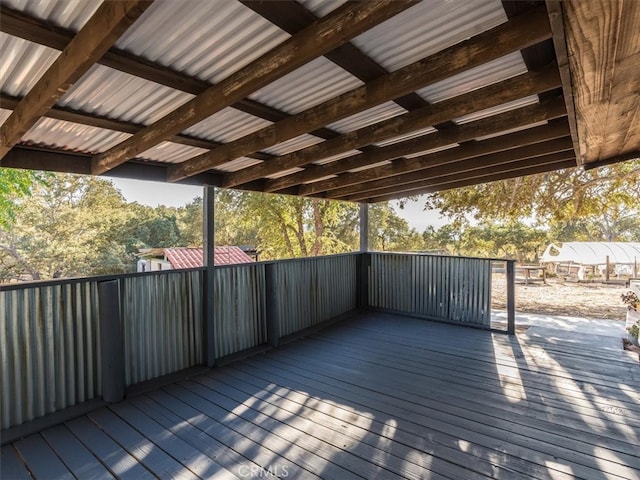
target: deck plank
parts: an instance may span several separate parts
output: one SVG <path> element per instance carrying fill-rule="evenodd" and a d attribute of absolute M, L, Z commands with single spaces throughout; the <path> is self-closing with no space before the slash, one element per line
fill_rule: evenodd
<path fill-rule="evenodd" d="M 21 440 L 17 441 L 14 445 L 17 450 L 28 466 L 34 477 L 37 478 L 56 480 L 74 480 L 74 477 L 64 464 L 39 433 Z"/>
<path fill-rule="evenodd" d="M 112 472 L 121 480 L 151 480 L 155 478 L 150 472 L 111 438 L 85 416 L 66 423 L 67 428 L 91 451 L 93 455 L 103 463 Z"/>
<path fill-rule="evenodd" d="M 76 478 L 89 478 L 99 480 L 111 480 L 115 478 L 86 448 L 66 427 L 62 426 L 51 428 L 42 432 L 42 436 L 62 460 Z"/>
<path fill-rule="evenodd" d="M 115 404 L 3 448 L 2 475 L 11 478 L 119 478 L 125 479 L 178 478 L 198 479 L 287 478 L 350 480 L 374 479 L 505 480 L 640 480 L 640 367 L 614 346 L 614 339 L 602 344 L 584 335 L 575 342 L 562 343 L 563 332 L 545 335 L 521 333 L 514 337 L 387 314 L 369 313 L 263 354 Z"/>
<path fill-rule="evenodd" d="M 513 441 L 520 442 L 526 437 L 526 443 L 536 445 L 543 452 L 550 451 L 549 445 L 553 445 L 556 453 L 564 455 L 566 459 L 580 461 L 587 465 L 591 464 L 590 458 L 593 454 L 593 446 L 600 446 L 595 455 L 600 463 L 605 463 L 610 468 L 612 473 L 617 471 L 625 479 L 626 468 L 619 468 L 617 463 L 632 464 L 637 458 L 629 458 L 621 452 L 609 453 L 608 448 L 600 439 L 577 440 L 568 436 L 557 434 L 553 425 L 541 425 L 539 420 L 532 420 L 531 425 L 515 423 L 512 419 L 506 420 L 500 415 L 490 416 L 481 411 L 475 412 L 462 406 L 443 403 L 429 397 L 421 386 L 415 386 L 420 377 L 396 368 L 390 368 L 378 362 L 373 365 L 355 358 L 341 359 L 340 354 L 334 350 L 316 355 L 304 350 L 305 368 L 329 375 L 336 380 L 351 382 L 361 387 L 383 393 L 394 388 L 399 394 L 419 404 L 428 401 L 428 405 L 443 418 L 447 421 L 455 421 L 461 426 L 474 427 L 479 431 L 486 431 L 499 438 L 507 434 L 513 435 Z M 302 355 L 290 356 L 292 364 L 300 364 Z M 375 380 L 371 375 L 361 374 L 372 370 L 373 367 L 376 371 Z M 357 376 L 350 375 L 350 371 L 360 372 Z M 328 360 L 334 364 L 328 365 Z"/>
<path fill-rule="evenodd" d="M 0 478 L 4 479 L 21 480 L 29 480 L 33 478 L 22 461 L 18 456 L 12 445 L 6 445 L 0 449 Z"/>

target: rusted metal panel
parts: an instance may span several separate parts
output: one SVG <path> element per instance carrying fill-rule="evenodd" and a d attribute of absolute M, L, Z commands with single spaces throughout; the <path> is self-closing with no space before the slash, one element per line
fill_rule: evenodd
<path fill-rule="evenodd" d="M 250 264 L 215 268 L 214 284 L 215 294 L 214 303 L 216 351 L 218 357 L 223 357 L 261 344 L 266 343 L 265 288 L 265 264 Z"/>
<path fill-rule="evenodd" d="M 164 375 L 202 363 L 202 296 L 203 274 L 202 270 L 168 272 L 160 275 L 152 275 L 125 277 L 121 279 L 121 293 L 125 359 L 125 380 L 127 386 Z"/>
<path fill-rule="evenodd" d="M 370 307 L 423 316 L 463 324 L 470 324 L 489 328 L 490 324 L 491 290 L 491 260 L 487 259 L 410 254 L 372 253 L 370 281 Z"/>
<path fill-rule="evenodd" d="M 325 321 L 355 309 L 357 305 L 357 294 L 356 287 L 357 275 L 356 254 L 290 260 L 274 263 L 274 274 L 277 284 L 277 295 L 276 299 L 278 311 L 282 312 L 280 319 L 280 335 L 285 336 L 319 324 Z"/>
<path fill-rule="evenodd" d="M 0 428 L 4 429 L 100 396 L 101 391 L 97 291 L 97 282 L 89 280 L 57 283 L 53 285 L 30 287 L 0 291 Z"/>

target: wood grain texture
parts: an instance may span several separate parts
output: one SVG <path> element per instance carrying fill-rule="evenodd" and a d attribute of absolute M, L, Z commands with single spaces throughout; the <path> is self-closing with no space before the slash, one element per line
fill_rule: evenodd
<path fill-rule="evenodd" d="M 561 84 L 556 66 L 552 65 L 539 72 L 526 73 L 468 93 L 427 106 L 357 130 L 352 131 L 321 143 L 273 159 L 258 165 L 227 175 L 223 183 L 223 187 L 230 187 L 337 155 L 358 148 L 404 135 L 478 111 L 486 109 L 524 97 L 553 89 Z"/>
<path fill-rule="evenodd" d="M 593 2 L 571 1 L 563 4 L 568 51 L 576 109 L 581 162 L 586 163 L 607 159 L 640 148 L 640 66 L 640 2 L 633 0 L 612 0 L 604 2 Z"/>
<path fill-rule="evenodd" d="M 219 148 L 190 159 L 172 167 L 169 180 L 174 181 L 205 171 L 242 156 L 271 146 L 341 119 L 420 88 L 547 39 L 551 36 L 546 11 L 542 8 L 508 22 L 382 77 L 344 94 L 225 145 Z"/>
<path fill-rule="evenodd" d="M 82 456 L 90 452 L 96 458 L 87 460 L 88 468 L 99 460 L 116 478 L 211 478 L 243 478 L 247 468 L 269 467 L 288 472 L 288 478 L 337 479 L 388 478 L 558 480 L 613 478 L 637 480 L 640 469 L 640 399 L 638 361 L 596 335 L 575 335 L 570 342 L 555 342 L 561 331 L 553 330 L 543 337 L 530 330 L 513 336 L 386 314 L 370 312 L 280 348 L 169 387 L 132 398 L 106 409 L 67 423 L 55 430 L 68 429 L 83 445 Z M 25 454 L 21 458 L 12 454 L 12 463 L 22 472 L 25 465 L 45 479 L 55 474 L 72 479 L 80 464 L 64 466 L 41 436 L 6 447 Z"/>
<path fill-rule="evenodd" d="M 102 4 L 22 100 L 16 106 L 9 118 L 5 121 L 0 130 L 0 159 L 5 155 L 51 106 L 55 104 L 67 91 L 111 46 L 152 3 L 148 0 L 133 0 L 129 1 L 107 2 Z"/>
<path fill-rule="evenodd" d="M 94 174 L 101 174 L 159 143 L 169 137 L 246 97 L 251 93 L 281 77 L 381 22 L 413 5 L 415 0 L 392 1 L 388 0 L 378 0 L 370 2 L 358 2 L 346 4 L 263 55 L 216 85 L 212 86 L 188 102 L 118 145 L 94 158 L 92 170 Z"/>

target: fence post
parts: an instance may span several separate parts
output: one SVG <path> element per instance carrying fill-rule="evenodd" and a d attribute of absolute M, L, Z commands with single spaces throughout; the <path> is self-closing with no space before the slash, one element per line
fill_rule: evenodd
<path fill-rule="evenodd" d="M 100 350 L 101 354 L 102 399 L 107 402 L 118 402 L 124 398 L 125 384 L 124 357 L 120 306 L 119 283 L 117 279 L 98 283 L 99 309 Z"/>
<path fill-rule="evenodd" d="M 507 309 L 507 333 L 511 335 L 515 333 L 515 260 L 507 260 L 506 263 Z"/>
<path fill-rule="evenodd" d="M 356 286 L 357 298 L 357 306 L 359 310 L 367 309 L 369 305 L 369 272 L 371 261 L 371 254 L 366 252 L 362 252 L 357 255 L 356 267 L 357 269 L 356 275 L 357 287 Z"/>
<path fill-rule="evenodd" d="M 214 264 L 214 238 L 215 233 L 214 220 L 214 207 L 215 187 L 207 185 L 204 187 L 203 210 L 203 260 L 205 268 L 204 272 L 203 311 L 203 350 L 204 364 L 208 367 L 212 367 L 216 361 L 215 336 L 215 288 L 214 279 L 215 275 Z"/>
<path fill-rule="evenodd" d="M 276 264 L 265 264 L 265 291 L 266 313 L 267 339 L 267 343 L 274 348 L 278 347 L 281 335 L 280 328 L 280 314 L 277 299 L 278 294 L 276 280 Z"/>

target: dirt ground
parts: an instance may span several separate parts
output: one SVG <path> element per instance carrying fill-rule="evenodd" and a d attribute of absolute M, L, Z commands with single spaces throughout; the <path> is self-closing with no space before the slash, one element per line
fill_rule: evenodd
<path fill-rule="evenodd" d="M 620 295 L 628 290 L 622 285 L 611 285 L 595 283 L 575 283 L 556 278 L 549 278 L 546 284 L 538 283 L 527 285 L 516 283 L 516 311 L 523 312 L 603 319 L 625 320 L 626 308 L 621 302 Z M 492 289 L 493 299 L 493 308 L 500 309 L 506 309 L 506 284 L 504 275 L 494 273 Z"/>

